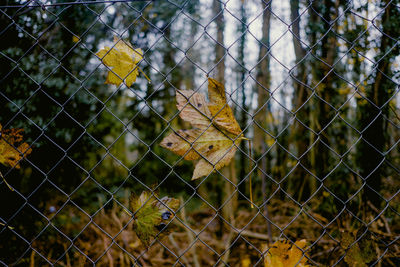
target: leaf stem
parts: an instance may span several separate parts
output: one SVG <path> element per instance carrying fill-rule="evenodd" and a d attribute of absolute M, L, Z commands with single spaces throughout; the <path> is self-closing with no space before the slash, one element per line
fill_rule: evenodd
<path fill-rule="evenodd" d="M 137 67 L 139 70 L 145 77 L 148 81 L 148 83 L 151 83 L 151 81 L 149 77 L 143 72 L 145 71 L 142 71 L 140 67 L 137 66 Z"/>
<path fill-rule="evenodd" d="M 3 176 L 1 172 L 0 173 L 0 177 L 2 178 L 4 182 L 11 191 L 14 191 L 14 189 L 8 184 L 6 180 Z"/>
<path fill-rule="evenodd" d="M 12 227 L 8 225 L 7 224 L 7 228 L 10 228 L 8 229 L 12 230 L 15 228 L 13 227 Z M 2 226 L 6 226 L 6 224 L 0 222 L 1 227 Z"/>
<path fill-rule="evenodd" d="M 123 209 L 129 216 L 133 216 L 132 215 L 124 206 Z"/>
<path fill-rule="evenodd" d="M 250 173 L 249 183 L 250 191 L 249 189 L 250 196 L 251 208 L 254 208 L 253 200 L 252 185 L 252 176 Z M 252 151 L 251 153 L 252 149 L 251 140 L 247 138 L 243 137 L 243 139 L 248 141 L 249 145 L 249 154 L 251 160 L 252 157 Z"/>

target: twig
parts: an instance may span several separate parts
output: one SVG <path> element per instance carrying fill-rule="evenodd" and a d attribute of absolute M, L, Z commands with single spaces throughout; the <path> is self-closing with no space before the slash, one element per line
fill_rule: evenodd
<path fill-rule="evenodd" d="M 14 190 L 7 182 L 3 176 L 1 172 L 0 171 L 0 176 L 4 182 L 11 191 L 15 191 Z"/>
<path fill-rule="evenodd" d="M 111 216 L 114 221 L 118 224 L 118 228 L 121 229 L 123 228 L 123 224 L 119 216 L 118 217 L 115 210 L 115 206 L 114 206 L 111 211 Z M 121 249 L 119 252 L 120 264 L 120 266 L 125 266 L 125 256 Z M 121 232 L 121 235 L 120 235 L 125 247 L 129 248 L 129 245 L 124 235 Z M 129 261 L 128 259 L 128 263 L 129 265 Z M 122 209 L 125 210 L 125 208 Z M 122 213 L 121 215 L 123 215 Z"/>
<path fill-rule="evenodd" d="M 330 253 L 336 249 L 336 247 L 332 247 L 334 248 L 329 248 L 331 249 L 321 251 L 312 255 L 311 258 L 313 258 L 321 256 L 325 254 L 329 254 Z"/>
<path fill-rule="evenodd" d="M 11 231 L 12 230 L 15 228 L 7 225 L 7 229 L 8 227 Z M 1 227 L 2 226 L 6 226 L 6 224 L 0 222 Z"/>
<path fill-rule="evenodd" d="M 254 207 L 253 200 L 252 183 L 252 175 L 250 175 L 249 180 L 249 190 L 251 206 L 252 210 Z M 252 149 L 251 140 L 247 139 L 248 140 L 249 148 L 249 157 L 252 158 Z"/>
<path fill-rule="evenodd" d="M 300 202 L 303 194 L 304 189 L 307 179 L 303 179 L 302 183 L 298 192 L 299 192 L 298 195 L 297 201 Z"/>
<path fill-rule="evenodd" d="M 240 235 L 246 236 L 259 239 L 262 240 L 264 240 L 272 242 L 272 240 L 270 240 L 269 235 L 262 234 L 253 232 L 246 230 L 244 230 L 240 232 Z"/>
<path fill-rule="evenodd" d="M 380 251 L 379 247 L 377 243 L 375 243 L 375 248 L 377 255 L 378 260 L 380 257 L 381 254 Z M 379 259 L 378 265 L 378 267 L 382 267 L 381 259 L 380 261 Z"/>
<path fill-rule="evenodd" d="M 150 85 L 151 83 L 151 81 L 149 77 L 138 67 L 139 71 L 144 75 L 147 80 Z"/>
<path fill-rule="evenodd" d="M 201 267 L 201 266 L 198 259 L 196 251 L 196 245 L 194 244 L 191 249 L 192 249 L 193 253 L 193 261 L 195 266 L 197 267 Z M 180 211 L 180 214 L 185 225 L 189 225 L 187 223 L 186 217 L 185 206 L 183 206 Z M 190 243 L 193 243 L 194 241 L 193 233 L 187 228 L 189 227 L 184 227 L 185 229 Z M 183 203 L 183 199 L 181 195 L 180 199 L 180 203 Z"/>
<path fill-rule="evenodd" d="M 233 228 L 231 228 L 231 230 L 229 232 L 228 237 L 226 241 L 225 250 L 225 254 L 223 255 L 221 263 L 219 265 L 220 267 L 225 266 L 226 266 L 230 256 L 230 244 L 233 237 Z"/>
<path fill-rule="evenodd" d="M 35 265 L 35 252 L 33 249 L 30 256 L 30 267 L 34 267 Z"/>
<path fill-rule="evenodd" d="M 126 254 L 121 251 L 119 254 L 120 266 L 124 267 L 125 265 L 125 259 L 124 254 Z"/>
<path fill-rule="evenodd" d="M 227 239 L 226 241 L 225 239 L 225 253 L 222 258 L 222 260 L 219 266 L 225 266 L 229 260 L 230 254 L 230 244 L 234 235 L 233 227 L 229 227 L 229 233 Z M 234 212 L 237 208 L 237 201 L 238 200 L 233 197 L 229 205 L 224 206 L 229 208 L 228 209 L 229 223 L 234 226 L 235 224 L 235 216 Z M 229 171 L 229 175 L 231 178 L 232 182 L 236 185 L 237 185 L 237 178 L 234 165 L 230 163 Z M 233 193 L 232 190 L 232 186 L 230 185 L 231 184 L 227 182 L 225 183 L 226 187 L 226 192 L 229 198 Z M 250 178 L 250 197 L 251 207 L 254 208 L 253 203 L 252 190 L 251 175 Z M 251 142 L 250 140 L 246 138 L 249 142 L 249 148 L 251 154 Z"/>
<path fill-rule="evenodd" d="M 396 110 L 394 109 L 393 108 L 390 104 L 388 105 L 390 109 L 394 114 L 398 121 L 399 120 L 400 122 L 400 118 L 397 114 Z"/>
<path fill-rule="evenodd" d="M 66 266 L 71 267 L 71 263 L 69 255 L 67 248 L 67 244 L 65 242 L 63 246 L 64 247 L 64 251 L 66 251 L 66 255 L 65 253 L 66 259 Z"/>
<path fill-rule="evenodd" d="M 170 242 L 171 242 L 174 247 L 176 248 L 179 253 L 180 257 L 183 261 L 186 264 L 184 265 L 190 266 L 189 262 L 185 256 L 181 252 L 181 250 L 179 246 L 176 242 L 173 236 L 174 233 L 170 233 L 168 237 Z"/>
<path fill-rule="evenodd" d="M 266 155 L 262 157 L 261 162 L 263 172 L 262 173 L 262 187 L 261 189 L 263 198 L 264 208 L 263 206 L 264 211 L 264 215 L 267 219 L 267 231 L 269 238 L 269 240 L 272 240 L 272 229 L 270 217 L 267 204 L 266 201 L 267 201 L 266 188 L 266 184 L 267 178 L 265 173 L 267 170 L 267 168 Z M 262 148 L 263 154 L 266 150 L 266 144 L 264 143 L 262 143 Z M 251 156 L 251 146 L 250 149 L 250 158 Z"/>
<path fill-rule="evenodd" d="M 389 227 L 388 223 L 386 219 L 383 215 L 379 216 L 381 217 L 384 223 L 386 229 L 389 234 L 391 234 L 391 231 Z M 368 200 L 367 202 L 368 204 L 375 212 L 380 213 L 380 211 L 371 203 L 372 202 Z"/>
<path fill-rule="evenodd" d="M 392 233 L 387 220 L 383 215 L 379 216 L 381 217 L 384 223 L 386 230 L 391 237 Z M 380 211 L 373 205 L 371 201 L 368 200 L 367 202 L 370 207 L 376 212 L 379 213 Z M 397 245 L 395 244 L 394 246 L 396 250 L 397 253 L 399 250 Z"/>
<path fill-rule="evenodd" d="M 104 248 L 107 251 L 106 254 L 109 261 L 109 266 L 112 267 L 114 266 L 114 263 L 113 258 L 110 252 L 110 249 L 107 249 L 107 240 L 105 236 L 103 234 L 102 236 Z M 102 232 L 93 224 L 89 226 L 98 234 L 102 234 Z"/>

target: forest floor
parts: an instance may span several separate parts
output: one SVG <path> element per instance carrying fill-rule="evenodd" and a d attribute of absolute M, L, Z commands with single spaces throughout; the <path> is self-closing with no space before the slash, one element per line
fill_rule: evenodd
<path fill-rule="evenodd" d="M 73 245 L 67 253 L 60 254 L 56 250 L 66 251 L 71 245 L 71 241 L 56 239 L 49 252 L 49 242 L 35 242 L 31 245 L 43 255 L 54 261 L 59 258 L 57 264 L 61 266 L 86 266 L 95 262 L 97 266 L 226 266 L 225 262 L 230 266 L 263 266 L 269 243 L 268 224 L 262 210 L 244 208 L 236 210 L 234 218 L 224 221 L 215 211 L 207 206 L 191 212 L 186 212 L 185 207 L 181 208 L 168 228 L 169 234 L 156 239 L 149 247 L 144 246 L 134 233 L 132 217 L 127 214 L 120 205 L 115 203 L 110 209 L 102 209 L 91 221 L 77 219 L 75 224 L 69 224 L 60 230 L 68 236 L 77 236 L 73 240 Z M 369 257 L 373 261 L 380 261 L 374 266 L 400 266 L 400 246 L 398 242 L 400 230 L 400 220 L 396 214 L 384 213 L 377 217 L 378 212 L 365 215 L 363 220 L 368 222 L 368 231 L 355 231 L 351 229 L 365 229 L 347 210 L 332 218 L 326 218 L 305 206 L 301 208 L 293 202 L 273 199 L 269 204 L 269 210 L 273 240 L 287 240 L 291 243 L 304 238 L 308 243 L 304 250 L 309 266 L 331 266 L 340 261 L 336 266 L 367 266 L 362 262 L 357 265 L 357 258 Z M 354 249 L 347 249 L 344 245 L 344 236 L 347 232 L 347 243 L 354 243 Z M 31 252 L 31 263 L 40 261 L 40 257 Z M 71 209 L 70 218 L 78 216 Z M 368 249 L 372 257 L 365 255 Z M 376 209 L 370 202 L 370 209 Z M 46 247 L 47 253 L 42 252 Z M 311 202 L 308 206 L 313 206 Z"/>

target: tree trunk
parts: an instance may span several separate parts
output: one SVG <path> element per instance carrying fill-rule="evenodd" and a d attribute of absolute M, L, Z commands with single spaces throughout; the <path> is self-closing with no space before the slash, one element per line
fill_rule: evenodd
<path fill-rule="evenodd" d="M 386 132 L 386 127 L 387 121 L 383 118 L 388 116 L 388 106 L 387 102 L 395 90 L 396 84 L 389 78 L 393 77 L 393 72 L 391 68 L 391 63 L 400 53 L 400 49 L 397 47 L 390 51 L 395 46 L 396 42 L 395 38 L 398 36 L 398 30 L 400 26 L 399 18 L 400 14 L 399 10 L 393 7 L 387 6 L 382 15 L 382 35 L 378 53 L 374 60 L 378 63 L 375 71 L 373 84 L 367 89 L 366 96 L 375 106 L 364 101 L 359 101 L 360 129 L 362 132 L 362 140 L 358 147 L 358 164 L 362 178 L 367 180 L 363 197 L 364 201 L 370 201 L 378 208 L 383 200 L 379 194 L 381 187 L 381 178 L 385 176 L 385 171 L 383 167 L 378 167 L 385 159 L 384 151 L 388 140 Z M 395 4 L 391 1 L 381 1 L 382 8 L 390 3 Z"/>
<path fill-rule="evenodd" d="M 214 21 L 216 25 L 217 33 L 217 42 L 215 45 L 215 58 L 214 62 L 216 70 L 215 79 L 217 80 L 225 86 L 225 56 L 224 35 L 224 31 L 225 27 L 224 22 L 224 10 L 221 2 L 217 0 L 213 0 L 213 7 Z M 235 170 L 231 171 L 229 165 L 221 169 L 221 174 L 225 177 L 222 182 L 216 182 L 215 186 L 215 190 L 222 193 L 217 194 L 217 200 L 218 208 L 222 208 L 222 216 L 228 221 L 233 220 L 232 209 L 232 203 L 231 201 L 222 207 L 223 203 L 232 195 L 233 189 L 231 184 L 225 178 L 230 180 L 232 181 L 231 173 L 236 172 Z M 219 222 L 220 226 L 216 236 L 222 237 L 224 232 L 224 221 L 219 217 Z M 233 162 L 230 164 L 234 164 Z"/>
<path fill-rule="evenodd" d="M 165 41 L 165 46 L 163 49 L 163 59 L 164 67 L 162 73 L 166 75 L 164 78 L 166 80 L 162 83 L 164 84 L 164 89 L 162 92 L 162 97 L 167 100 L 175 98 L 175 90 L 180 89 L 181 85 L 182 77 L 182 72 L 178 66 L 176 66 L 175 58 L 176 54 L 176 49 L 172 46 L 170 42 Z M 166 118 L 170 118 L 174 116 L 176 112 L 175 105 L 176 105 L 174 101 L 164 101 L 163 107 L 165 111 Z M 173 120 L 171 123 L 172 128 L 178 129 L 179 128 L 184 128 L 186 124 L 183 120 Z M 171 32 L 170 27 L 165 27 L 164 33 L 166 40 L 171 39 Z"/>
<path fill-rule="evenodd" d="M 262 180 L 262 188 L 263 204 L 267 199 L 266 189 L 267 179 L 266 174 L 269 168 L 268 164 L 270 161 L 265 154 L 267 149 L 266 140 L 267 135 L 265 131 L 267 130 L 267 112 L 270 112 L 269 104 L 267 102 L 270 96 L 270 66 L 269 55 L 268 55 L 270 47 L 270 29 L 271 7 L 272 1 L 267 2 L 261 1 L 262 7 L 264 11 L 263 15 L 262 32 L 262 37 L 260 45 L 259 60 L 257 71 L 257 89 L 258 101 L 256 113 L 254 119 L 254 144 L 255 158 L 261 163 L 258 167 L 258 173 Z M 266 203 L 264 209 L 265 216 L 268 218 L 268 211 Z M 268 225 L 268 232 L 270 239 L 272 235 L 269 222 Z"/>
<path fill-rule="evenodd" d="M 240 124 L 242 128 L 246 126 L 247 120 L 247 116 L 248 108 L 246 104 L 245 78 L 245 76 L 247 71 L 245 67 L 245 49 L 247 30 L 247 18 L 245 2 L 242 2 L 240 8 L 240 16 L 241 22 L 238 29 L 238 34 L 241 35 L 239 43 L 238 52 L 238 61 L 240 65 L 238 68 L 240 75 L 238 78 L 238 85 L 241 89 L 237 91 L 241 93 Z M 245 178 L 248 170 L 250 169 L 248 167 L 250 163 L 248 160 L 247 155 L 243 153 L 240 153 L 239 176 L 240 181 Z M 241 183 L 238 190 L 244 194 L 245 194 L 246 190 L 246 183 Z M 241 142 L 240 147 L 242 151 L 247 151 L 247 142 Z M 240 196 L 237 197 L 240 198 Z"/>
<path fill-rule="evenodd" d="M 195 90 L 195 79 L 196 67 L 189 59 L 193 61 L 197 60 L 199 56 L 198 52 L 191 48 L 186 55 L 187 59 L 185 61 L 183 67 L 183 73 L 185 74 L 183 78 L 184 79 L 183 83 L 186 89 L 190 89 Z M 197 22 L 191 20 L 189 27 L 190 34 L 187 41 L 190 47 L 195 44 L 195 37 L 198 32 L 199 28 Z M 187 5 L 188 12 L 191 17 L 196 18 L 196 15 L 199 3 L 198 0 L 193 0 L 188 2 L 188 7 Z"/>
<path fill-rule="evenodd" d="M 330 22 L 334 16 L 338 14 L 338 2 L 331 0 L 324 0 L 323 2 L 313 1 L 313 11 L 310 18 L 311 26 L 320 35 L 312 34 L 311 44 L 315 44 L 320 37 L 324 36 L 319 42 L 314 53 L 319 58 L 314 61 L 312 73 L 313 77 L 313 85 L 315 88 L 315 93 L 318 97 L 313 97 L 312 105 L 316 107 L 315 111 L 310 116 L 310 120 L 311 128 L 318 133 L 317 140 L 311 154 L 311 163 L 316 175 L 320 179 L 325 178 L 331 167 L 329 157 L 329 149 L 326 147 L 330 145 L 328 136 L 335 136 L 331 128 L 324 129 L 330 122 L 332 118 L 328 116 L 331 109 L 326 103 L 335 106 L 334 100 L 337 93 L 337 89 L 334 82 L 335 75 L 332 71 L 333 65 L 337 57 L 337 38 L 330 28 Z M 309 190 L 304 193 L 305 197 L 307 197 L 316 190 L 316 179 L 311 179 Z M 313 136 L 310 140 L 310 144 L 315 141 Z M 336 30 L 337 22 L 332 30 Z"/>
<path fill-rule="evenodd" d="M 224 35 L 224 31 L 225 25 L 222 4 L 219 0 L 213 0 L 214 21 L 216 25 L 217 31 L 217 42 L 215 45 L 215 61 L 216 69 L 217 73 L 215 77 L 216 80 L 225 85 L 225 56 Z"/>
<path fill-rule="evenodd" d="M 294 178 L 294 188 L 301 188 L 303 182 L 307 181 L 305 178 L 309 176 L 305 169 L 310 167 L 307 161 L 307 158 L 305 154 L 309 141 L 309 134 L 307 129 L 302 124 L 309 125 L 309 109 L 307 105 L 304 105 L 309 96 L 307 85 L 308 83 L 305 60 L 306 52 L 300 41 L 300 28 L 299 5 L 299 0 L 294 0 L 290 1 L 293 38 L 293 43 L 297 66 L 295 72 L 291 73 L 293 80 L 293 85 L 294 91 L 292 104 L 294 109 L 295 115 L 297 120 L 294 123 L 292 129 L 292 140 L 294 140 L 297 151 L 298 162 L 300 163 L 295 170 L 293 174 Z M 310 181 L 308 181 L 309 185 Z"/>

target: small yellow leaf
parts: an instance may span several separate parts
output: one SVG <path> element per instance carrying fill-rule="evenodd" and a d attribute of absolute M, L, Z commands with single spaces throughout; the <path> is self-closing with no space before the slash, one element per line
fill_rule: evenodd
<path fill-rule="evenodd" d="M 241 261 L 241 266 L 244 267 L 249 267 L 251 265 L 251 261 L 249 257 L 247 256 L 245 256 Z"/>
<path fill-rule="evenodd" d="M 345 88 L 340 88 L 338 91 L 339 94 L 342 95 L 347 95 L 351 92 L 351 88 L 349 87 L 343 87 Z"/>
<path fill-rule="evenodd" d="M 326 191 L 323 191 L 322 195 L 325 197 L 329 197 L 330 195 L 330 193 Z"/>
<path fill-rule="evenodd" d="M 103 63 L 111 69 L 108 73 L 108 75 L 105 83 L 110 84 L 120 85 L 124 81 L 129 88 L 136 80 L 137 76 L 139 73 L 139 68 L 137 65 L 143 58 L 143 53 L 141 49 L 134 49 L 130 43 L 126 41 L 120 40 L 116 37 L 114 37 L 114 45 L 112 48 L 108 47 L 105 47 L 95 54 L 101 59 Z"/>
<path fill-rule="evenodd" d="M 75 43 L 79 42 L 80 39 L 78 39 L 80 38 L 74 35 L 72 38 L 72 41 Z"/>
<path fill-rule="evenodd" d="M 272 137 L 268 135 L 266 135 L 265 139 L 265 143 L 269 146 L 267 147 L 271 147 L 275 144 L 276 140 Z"/>

